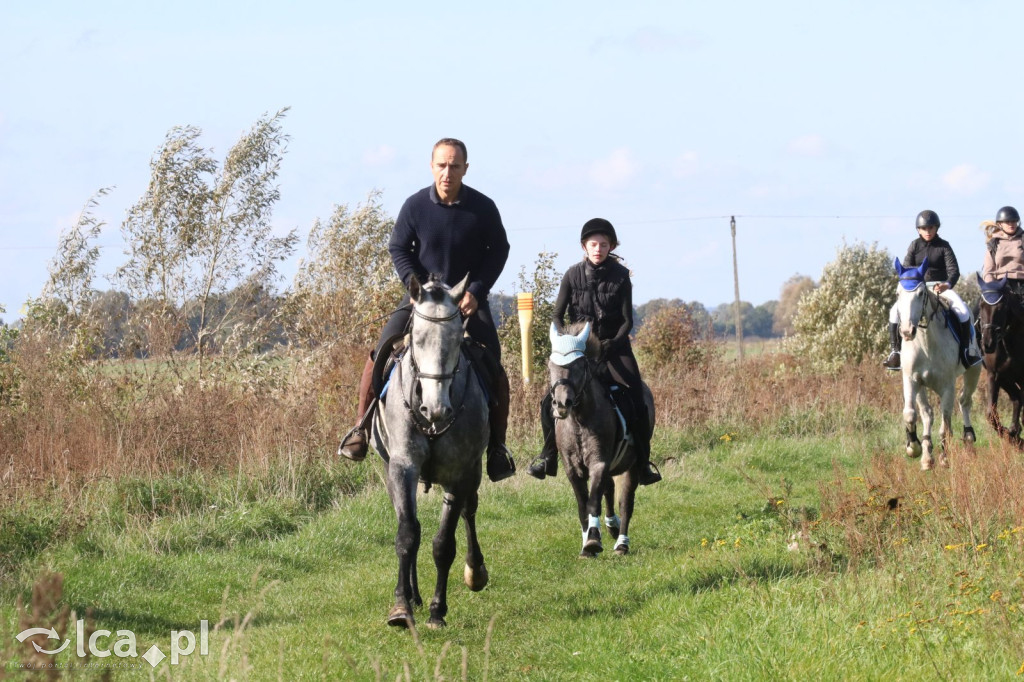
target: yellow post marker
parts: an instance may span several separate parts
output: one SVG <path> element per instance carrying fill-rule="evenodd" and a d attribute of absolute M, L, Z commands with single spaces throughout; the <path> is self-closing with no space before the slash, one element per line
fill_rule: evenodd
<path fill-rule="evenodd" d="M 518 314 L 521 332 L 522 375 L 525 384 L 530 384 L 532 371 L 532 332 L 533 310 L 533 293 L 517 293 L 517 300 Z"/>

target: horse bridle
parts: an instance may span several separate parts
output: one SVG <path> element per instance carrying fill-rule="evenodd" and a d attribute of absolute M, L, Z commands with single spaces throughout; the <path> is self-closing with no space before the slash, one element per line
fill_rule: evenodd
<path fill-rule="evenodd" d="M 418 430 L 424 435 L 431 439 L 438 438 L 450 429 L 465 406 L 463 401 L 457 409 L 453 409 L 451 417 L 440 425 L 424 421 L 417 412 L 411 406 L 403 393 L 402 399 L 405 406 L 409 411 Z M 414 345 L 409 343 L 409 356 L 412 373 L 412 381 L 414 385 L 421 379 L 427 379 L 441 381 L 454 378 L 459 372 L 460 362 L 457 362 L 452 372 L 439 374 L 421 372 L 414 356 Z M 460 315 L 461 311 L 458 307 L 451 315 L 440 317 L 431 316 L 420 312 L 413 307 L 413 315 L 428 322 L 440 324 L 453 320 Z M 463 330 L 468 325 L 469 317 L 463 321 Z"/>
<path fill-rule="evenodd" d="M 550 388 L 548 394 L 553 404 L 555 402 L 554 395 L 555 389 L 560 386 L 565 386 L 573 391 L 574 397 L 571 401 L 566 404 L 570 411 L 577 408 L 584 395 L 585 391 L 593 377 L 589 361 L 585 358 L 581 358 L 584 363 L 584 378 L 579 387 L 574 387 L 568 377 L 560 378 L 553 383 Z"/>

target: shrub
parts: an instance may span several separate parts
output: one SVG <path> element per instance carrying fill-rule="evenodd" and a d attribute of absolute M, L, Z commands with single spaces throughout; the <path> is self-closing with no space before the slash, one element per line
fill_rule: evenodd
<path fill-rule="evenodd" d="M 795 354 L 806 356 L 810 363 L 822 369 L 833 370 L 848 362 L 860 363 L 865 355 L 881 355 L 888 345 L 886 322 L 898 280 L 892 267 L 892 256 L 887 250 L 861 243 L 845 244 L 838 250 L 836 259 L 825 266 L 820 286 L 801 297 L 793 323 L 793 336 L 786 341 L 786 349 Z"/>

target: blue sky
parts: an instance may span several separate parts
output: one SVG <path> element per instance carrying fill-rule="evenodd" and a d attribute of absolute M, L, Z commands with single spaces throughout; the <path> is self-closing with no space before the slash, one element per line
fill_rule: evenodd
<path fill-rule="evenodd" d="M 817 278 L 844 240 L 874 242 L 901 256 L 914 236 L 913 219 L 922 208 L 937 210 L 965 273 L 981 267 L 984 244 L 978 225 L 1007 203 L 1024 209 L 1019 40 L 1024 4 L 1009 2 L 636 2 L 488 3 L 334 2 L 49 2 L 7 4 L 0 13 L 0 300 L 12 320 L 26 297 L 39 295 L 59 236 L 98 188 L 115 186 L 94 213 L 105 221 L 101 274 L 112 273 L 123 257 L 119 223 L 148 183 L 150 158 L 173 125 L 196 125 L 219 158 L 263 114 L 288 106 L 284 127 L 291 139 L 280 177 L 282 198 L 273 215 L 278 230 L 307 233 L 315 218 L 327 218 L 336 204 L 357 204 L 375 187 L 393 216 L 407 195 L 428 184 L 431 144 L 442 136 L 460 137 L 470 147 L 467 183 L 493 197 L 502 213 L 513 249 L 497 289 L 513 293 L 521 265 L 531 267 L 539 251 L 555 251 L 560 271 L 579 258 L 578 228 L 596 215 L 614 222 L 634 278 L 634 301 L 676 297 L 713 306 L 733 299 L 729 214 L 737 216 L 741 297 L 756 304 L 778 297 L 781 284 L 796 272 Z"/>

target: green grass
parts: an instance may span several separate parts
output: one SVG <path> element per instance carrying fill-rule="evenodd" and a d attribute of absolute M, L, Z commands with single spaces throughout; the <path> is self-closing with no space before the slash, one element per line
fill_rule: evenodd
<path fill-rule="evenodd" d="M 461 582 L 461 555 L 452 568 L 447 629 L 410 632 L 385 626 L 396 577 L 393 511 L 376 478 L 381 462 L 330 465 L 293 495 L 282 485 L 196 476 L 148 483 L 122 481 L 82 498 L 79 525 L 43 507 L 34 526 L 17 513 L 37 551 L 21 551 L 0 591 L 0 654 L 5 661 L 21 656 L 14 601 L 28 598 L 33 580 L 45 569 L 65 574 L 63 601 L 79 615 L 90 611 L 98 626 L 135 632 L 140 655 L 153 643 L 167 653 L 170 630 L 198 630 L 201 618 L 220 625 L 211 635 L 209 656 L 190 655 L 168 672 L 173 679 L 406 679 L 462 679 L 464 655 L 468 679 L 604 680 L 663 679 L 1004 679 L 1014 677 L 1024 660 L 1023 583 L 1017 534 L 983 548 L 949 545 L 907 532 L 889 561 L 851 562 L 838 533 L 820 522 L 822 482 L 833 478 L 836 465 L 853 477 L 881 450 L 898 458 L 902 443 L 895 417 L 862 433 L 828 434 L 824 423 L 807 415 L 803 426 L 783 425 L 764 435 L 711 428 L 700 434 L 663 434 L 654 444 L 666 481 L 639 491 L 629 557 L 616 557 L 606 534 L 603 555 L 582 561 L 574 501 L 564 475 L 540 483 L 522 474 L 508 482 L 483 484 L 478 526 L 491 581 L 484 591 L 472 594 Z M 419 499 L 423 538 L 418 564 L 423 598 L 429 602 L 435 578 L 429 543 L 436 530 L 442 496 L 435 490 Z M 354 468 L 370 486 L 328 499 L 322 491 L 328 480 L 340 487 Z M 786 548 L 801 528 L 812 537 L 795 552 Z M 141 671 L 118 672 L 116 680 L 150 675 L 149 665 Z M 14 550 L 28 542 L 11 534 Z M 426 607 L 415 614 L 425 624 Z"/>

